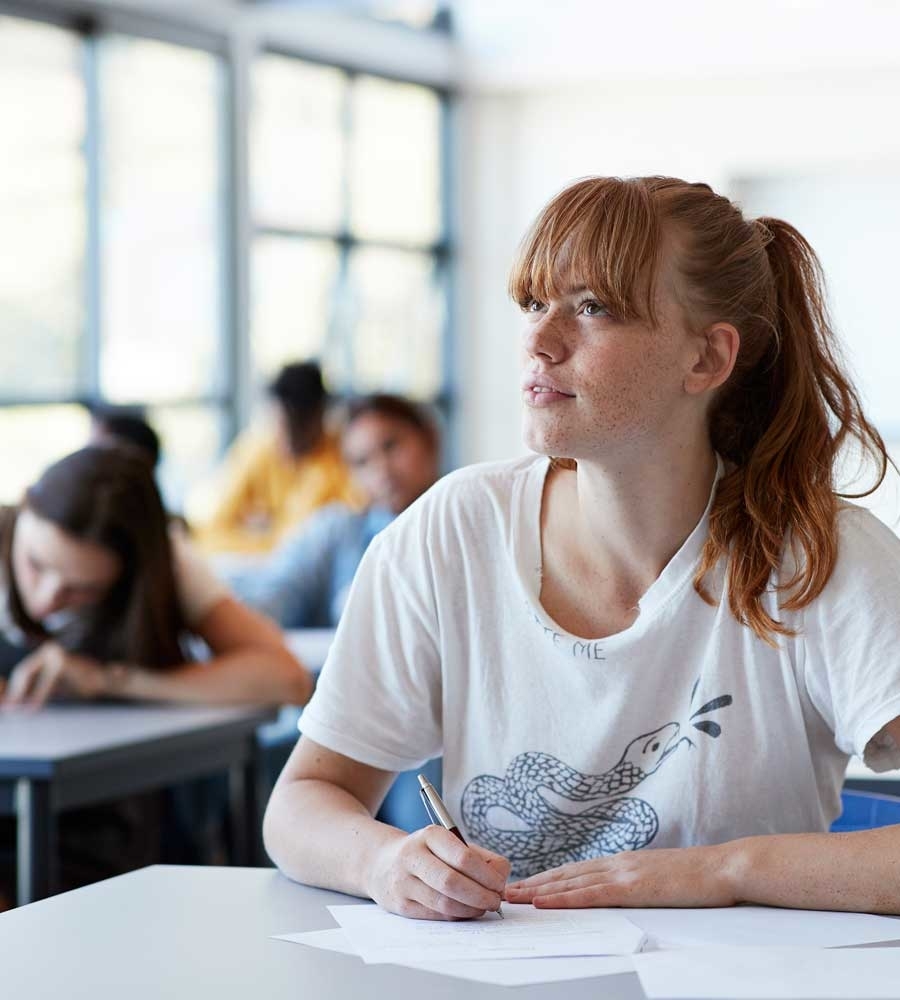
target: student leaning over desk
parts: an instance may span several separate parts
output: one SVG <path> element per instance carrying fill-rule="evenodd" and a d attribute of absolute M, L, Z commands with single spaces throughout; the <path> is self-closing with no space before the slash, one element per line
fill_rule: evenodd
<path fill-rule="evenodd" d="M 211 703 L 305 703 L 312 689 L 311 677 L 285 648 L 280 630 L 269 620 L 238 602 L 198 557 L 178 530 L 169 527 L 148 459 L 134 447 L 91 447 L 75 452 L 50 467 L 27 492 L 21 505 L 0 513 L 0 668 L 13 666 L 1 703 L 38 705 L 57 694 L 82 698 L 110 697 L 141 700 Z M 191 662 L 182 644 L 190 635 L 202 640 L 212 653 L 207 662 Z"/>
<path fill-rule="evenodd" d="M 876 769 L 900 764 L 900 542 L 886 527 L 836 493 L 834 468 L 839 449 L 852 437 L 874 458 L 880 482 L 888 464 L 882 440 L 863 415 L 827 323 L 818 259 L 798 231 L 776 219 L 749 220 L 706 185 L 653 177 L 584 179 L 557 196 L 541 214 L 512 272 L 511 291 L 524 312 L 522 354 L 525 440 L 539 456 L 466 469 L 447 477 L 374 540 L 361 566 L 322 681 L 302 718 L 303 735 L 274 791 L 265 820 L 266 846 L 283 871 L 299 880 L 372 897 L 388 909 L 420 918 L 467 917 L 496 908 L 509 871 L 506 899 L 543 906 L 705 906 L 752 902 L 794 907 L 900 912 L 900 828 L 830 835 L 848 755 L 858 752 Z M 371 819 L 391 776 L 443 751 L 445 800 L 475 848 L 434 827 L 408 836 Z"/>

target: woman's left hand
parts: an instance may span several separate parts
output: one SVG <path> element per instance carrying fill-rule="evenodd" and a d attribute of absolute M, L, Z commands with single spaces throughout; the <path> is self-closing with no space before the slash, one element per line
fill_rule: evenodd
<path fill-rule="evenodd" d="M 9 679 L 3 698 L 4 705 L 20 705 L 37 708 L 53 696 L 63 694 L 69 696 L 87 699 L 99 697 L 105 692 L 106 670 L 100 662 L 92 658 L 68 652 L 56 642 L 47 641 L 15 667 Z"/>
<path fill-rule="evenodd" d="M 512 903 L 529 903 L 542 908 L 625 907 L 717 907 L 733 905 L 737 902 L 730 877 L 732 865 L 729 844 L 711 846 L 653 850 L 647 849 L 563 865 L 507 886 L 504 897 Z"/>

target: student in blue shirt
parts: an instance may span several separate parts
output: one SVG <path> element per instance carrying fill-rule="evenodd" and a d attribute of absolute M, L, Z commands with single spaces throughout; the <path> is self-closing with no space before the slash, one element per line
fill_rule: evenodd
<path fill-rule="evenodd" d="M 356 570 L 371 540 L 434 483 L 438 477 L 439 445 L 436 426 L 418 405 L 395 395 L 378 394 L 357 399 L 349 405 L 342 441 L 343 454 L 356 482 L 371 501 L 362 512 L 340 503 L 330 505 L 318 512 L 261 567 L 240 572 L 231 582 L 242 601 L 274 618 L 284 629 L 336 627 Z"/>
<path fill-rule="evenodd" d="M 349 405 L 342 440 L 342 452 L 355 481 L 371 502 L 361 512 L 341 503 L 332 504 L 313 515 L 296 534 L 281 546 L 262 567 L 241 573 L 230 582 L 244 602 L 276 620 L 283 628 L 333 628 L 339 622 L 356 569 L 373 538 L 433 484 L 438 477 L 439 439 L 434 421 L 416 404 L 398 396 L 381 394 L 359 398 Z M 405 830 L 416 830 L 426 823 L 414 771 L 400 774 L 383 802 L 379 814 L 382 820 Z M 290 728 L 286 741 L 281 723 L 264 738 L 266 767 L 275 776 L 279 772 L 295 742 L 296 732 Z M 419 769 L 440 786 L 440 759 L 434 759 Z"/>

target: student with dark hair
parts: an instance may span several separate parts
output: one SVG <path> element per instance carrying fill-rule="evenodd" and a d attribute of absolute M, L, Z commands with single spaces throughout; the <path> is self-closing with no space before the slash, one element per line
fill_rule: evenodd
<path fill-rule="evenodd" d="M 86 698 L 107 697 L 211 703 L 304 703 L 311 692 L 311 677 L 287 651 L 277 626 L 239 602 L 170 528 L 148 463 L 135 448 L 86 447 L 54 464 L 28 489 L 20 506 L 4 510 L 0 522 L 0 631 L 5 639 L 7 664 L 16 661 L 6 687 L 4 703 L 38 705 L 57 694 Z M 207 662 L 191 662 L 185 653 L 185 639 L 191 635 L 203 640 L 212 654 Z"/>
<path fill-rule="evenodd" d="M 77 451 L 51 466 L 26 493 L 21 505 L 0 511 L 0 702 L 7 711 L 16 706 L 36 707 L 53 697 L 235 704 L 305 703 L 312 689 L 312 678 L 286 649 L 277 626 L 239 602 L 190 549 L 179 531 L 171 529 L 154 482 L 151 464 L 135 446 L 93 446 Z M 159 860 L 160 800 L 144 796 L 64 814 L 61 827 L 61 885 L 70 888 Z M 201 815 L 181 798 L 173 815 L 184 849 L 198 849 L 211 830 L 181 829 L 185 819 Z M 8 824 L 0 823 L 0 911 L 9 904 L 6 847 L 12 834 Z M 186 653 L 189 637 L 201 638 L 210 651 L 209 660 L 194 663 Z M 203 822 L 216 822 L 204 812 Z"/>
<path fill-rule="evenodd" d="M 428 920 L 476 917 L 506 900 L 543 907 L 716 907 L 745 904 L 900 914 L 900 826 L 831 835 L 849 755 L 856 754 L 878 771 L 900 766 L 900 542 L 891 530 L 840 492 L 838 459 L 849 441 L 871 456 L 878 484 L 890 462 L 883 441 L 863 412 L 828 321 L 820 265 L 805 237 L 782 219 L 751 219 L 708 186 L 660 176 L 580 180 L 551 200 L 524 243 L 509 284 L 523 318 L 521 350 L 525 442 L 537 454 L 462 470 L 446 477 L 373 541 L 364 557 L 321 679 L 300 721 L 303 734 L 269 801 L 263 832 L 269 854 L 291 878 L 374 899 L 389 911 Z M 408 835 L 373 818 L 394 774 L 442 752 L 445 802 L 469 843 L 436 825 Z"/>
<path fill-rule="evenodd" d="M 254 428 L 242 433 L 228 453 L 213 507 L 206 519 L 197 523 L 197 541 L 208 551 L 257 553 L 268 552 L 318 508 L 335 501 L 353 502 L 348 470 L 341 459 L 339 441 L 324 427 L 328 398 L 318 364 L 311 361 L 286 365 L 267 388 L 272 407 L 274 427 L 261 432 Z"/>
<path fill-rule="evenodd" d="M 318 511 L 261 566 L 238 574 L 231 582 L 238 595 L 250 605 L 271 616 L 287 629 L 337 626 L 357 567 L 372 539 L 431 486 L 438 476 L 440 450 L 437 427 L 431 416 L 416 403 L 395 395 L 377 394 L 354 399 L 347 406 L 342 436 L 343 454 L 358 487 L 368 498 L 368 505 L 360 511 L 338 502 Z M 380 818 L 403 829 L 416 829 L 425 822 L 415 774 L 407 773 L 399 776 L 382 804 Z M 266 762 L 274 780 L 296 739 L 296 729 L 266 746 Z M 431 761 L 424 770 L 435 784 L 440 783 L 440 761 Z"/>
<path fill-rule="evenodd" d="M 355 399 L 348 405 L 342 435 L 342 450 L 357 487 L 369 500 L 362 511 L 340 503 L 329 505 L 316 513 L 275 551 L 263 565 L 238 573 L 231 582 L 243 600 L 274 618 L 285 628 L 336 627 L 354 574 L 371 539 L 434 483 L 438 477 L 439 447 L 436 425 L 420 406 L 398 396 L 379 394 Z"/>
<path fill-rule="evenodd" d="M 129 444 L 144 453 L 154 469 L 158 466 L 161 453 L 160 437 L 147 420 L 145 412 L 141 407 L 120 406 L 96 403 L 88 407 L 91 418 L 89 443 L 99 445 Z"/>

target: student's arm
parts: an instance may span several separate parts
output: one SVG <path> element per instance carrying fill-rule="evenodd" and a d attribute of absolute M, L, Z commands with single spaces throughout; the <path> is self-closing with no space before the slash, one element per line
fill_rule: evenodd
<path fill-rule="evenodd" d="M 851 833 L 792 834 L 755 836 L 708 847 L 645 850 L 566 865 L 507 887 L 505 899 L 546 908 L 617 907 L 718 907 L 749 903 L 792 908 L 900 914 L 900 825 Z"/>
<path fill-rule="evenodd" d="M 313 684 L 312 676 L 289 651 L 284 644 L 282 633 L 274 623 L 229 596 L 219 600 L 193 630 L 208 646 L 212 654 L 211 659 L 160 671 L 125 665 L 113 667 L 109 672 L 106 695 L 141 700 L 160 700 L 212 704 L 306 704 L 312 692 Z"/>
<path fill-rule="evenodd" d="M 323 603 L 330 600 L 331 570 L 336 550 L 341 540 L 341 532 L 346 530 L 352 514 L 344 505 L 335 505 L 314 514 L 306 525 L 280 546 L 263 565 L 243 570 L 231 580 L 232 587 L 241 600 L 275 620 L 284 628 L 301 628 L 321 623 L 317 614 Z"/>
<path fill-rule="evenodd" d="M 900 914 L 900 824 L 872 830 L 847 833 L 765 835 L 744 838 L 713 846 L 633 852 L 566 865 L 507 887 L 506 898 L 513 902 L 530 902 L 539 907 L 693 907 L 726 906 L 744 903 L 793 908 Z M 884 728 L 900 747 L 900 717 Z"/>
<path fill-rule="evenodd" d="M 211 704 L 306 704 L 314 687 L 311 675 L 284 646 L 281 631 L 271 622 L 227 595 L 216 602 L 193 631 L 207 643 L 213 655 L 209 660 L 156 670 L 130 664 L 103 664 L 91 658 L 70 653 L 54 642 L 47 642 L 14 669 L 5 696 L 5 703 L 38 707 L 54 695 L 65 694 L 88 699 L 106 697 L 140 700 Z"/>
<path fill-rule="evenodd" d="M 262 835 L 269 855 L 287 876 L 297 881 L 373 899 L 389 910 L 409 917 L 433 919 L 472 918 L 497 909 L 510 865 L 505 859 L 473 846 L 464 845 L 448 831 L 432 825 L 410 835 L 372 819 L 393 778 L 393 774 L 353 761 L 302 736 L 278 780 L 266 810 Z"/>

